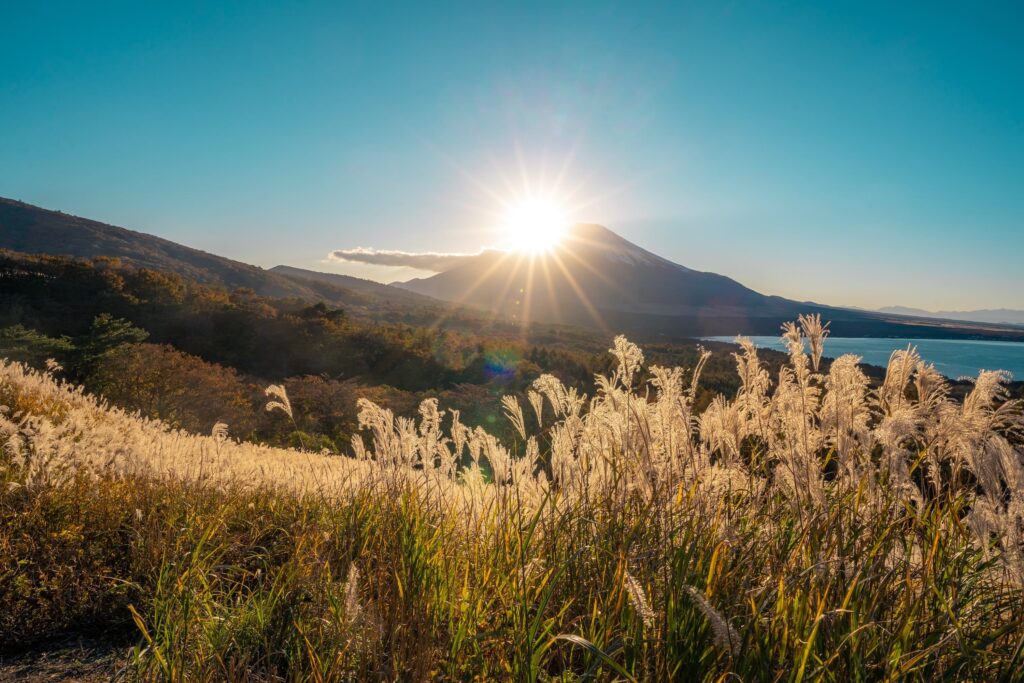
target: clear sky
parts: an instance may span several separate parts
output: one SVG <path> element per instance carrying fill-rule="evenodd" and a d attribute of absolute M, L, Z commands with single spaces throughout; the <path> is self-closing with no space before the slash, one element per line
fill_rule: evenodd
<path fill-rule="evenodd" d="M 1024 306 L 1024 3 L 720 3 L 562 2 L 258 3 L 21 3 L 0 0 L 0 195 L 152 233 L 261 266 L 286 264 L 393 280 L 414 272 L 325 261 L 332 249 L 359 247 L 411 251 L 472 252 L 500 241 L 494 226 L 503 202 L 524 191 L 525 185 L 565 197 L 576 220 L 603 223 L 633 242 L 690 267 L 729 275 L 762 292 L 841 305 L 909 305 L 935 309 Z"/>

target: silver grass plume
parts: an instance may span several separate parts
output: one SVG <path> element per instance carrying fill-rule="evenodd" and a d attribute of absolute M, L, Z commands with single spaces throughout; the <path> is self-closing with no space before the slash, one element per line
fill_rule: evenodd
<path fill-rule="evenodd" d="M 818 372 L 820 360 L 823 352 L 824 342 L 829 333 L 828 328 L 828 323 L 823 325 L 819 314 L 806 315 L 799 315 L 799 322 L 804 335 L 807 339 L 810 347 L 812 363 L 814 371 Z"/>
<path fill-rule="evenodd" d="M 531 389 L 527 393 L 528 400 L 532 407 L 536 415 L 538 426 L 543 427 L 543 396 L 539 393 Z"/>
<path fill-rule="evenodd" d="M 698 345 L 697 348 L 699 356 L 696 364 L 692 372 L 690 387 L 688 393 L 688 397 L 691 403 L 695 400 L 701 376 L 704 368 L 712 353 L 704 348 L 702 345 Z"/>
<path fill-rule="evenodd" d="M 229 437 L 228 425 L 223 422 L 216 422 L 211 430 L 211 435 L 214 439 L 221 440 L 225 440 Z"/>
<path fill-rule="evenodd" d="M 888 362 L 886 375 L 882 385 L 877 391 L 877 399 L 879 406 L 886 415 L 892 415 L 898 412 L 905 404 L 904 391 L 920 359 L 915 347 L 909 345 L 906 349 L 893 351 Z"/>
<path fill-rule="evenodd" d="M 439 433 L 440 429 L 440 423 L 445 411 L 439 411 L 437 398 L 427 398 L 422 401 L 418 409 L 421 417 L 421 422 L 419 426 L 419 431 L 422 436 Z"/>
<path fill-rule="evenodd" d="M 580 394 L 575 387 L 569 387 L 566 392 L 564 402 L 564 415 L 569 419 L 579 416 L 586 402 L 586 397 Z"/>
<path fill-rule="evenodd" d="M 770 380 L 768 372 L 761 366 L 756 347 L 750 339 L 739 335 L 735 340 L 741 349 L 741 353 L 734 353 L 733 357 L 736 363 L 741 382 L 741 396 L 750 411 L 761 406 L 770 386 Z"/>
<path fill-rule="evenodd" d="M 699 419 L 701 437 L 711 452 L 717 452 L 721 455 L 727 466 L 737 460 L 740 456 L 741 447 L 745 433 L 743 417 L 738 402 L 729 402 L 720 395 L 714 398 Z"/>
<path fill-rule="evenodd" d="M 442 456 L 446 446 L 446 439 L 442 436 L 441 427 L 441 420 L 445 411 L 439 411 L 437 398 L 427 398 L 422 401 L 419 407 L 421 419 L 419 426 L 420 441 L 419 446 L 420 457 L 423 465 L 429 469 L 433 468 L 438 455 Z"/>
<path fill-rule="evenodd" d="M 566 391 L 564 386 L 559 379 L 550 374 L 543 374 L 533 382 L 533 389 L 549 401 L 556 416 L 563 415 L 566 401 Z"/>
<path fill-rule="evenodd" d="M 526 449 L 524 458 L 530 465 L 532 467 L 539 463 L 540 459 L 540 448 L 536 438 L 531 436 L 527 441 Z"/>
<path fill-rule="evenodd" d="M 624 573 L 624 581 L 630 603 L 641 619 L 646 630 L 653 630 L 655 623 L 655 615 L 648 601 L 645 593 L 641 585 L 631 573 L 627 569 Z"/>
<path fill-rule="evenodd" d="M 650 366 L 651 379 L 650 382 L 658 391 L 658 400 L 670 403 L 675 401 L 682 394 L 682 379 L 683 369 L 678 367 L 670 368 L 659 366 Z"/>
<path fill-rule="evenodd" d="M 399 447 L 398 456 L 398 464 L 406 466 L 414 466 L 417 462 L 420 451 L 420 446 L 417 434 L 417 428 L 415 420 L 411 418 L 400 416 L 395 419 L 397 442 Z"/>
<path fill-rule="evenodd" d="M 914 375 L 914 382 L 919 405 L 928 409 L 932 410 L 947 402 L 949 394 L 949 384 L 945 377 L 935 369 L 934 364 L 928 364 L 923 361 L 919 361 L 915 364 Z"/>
<path fill-rule="evenodd" d="M 965 415 L 983 415 L 992 410 L 993 403 L 998 399 L 1005 399 L 1008 393 L 1003 385 L 1011 379 L 1010 375 L 1004 371 L 988 371 L 982 370 L 973 382 L 974 386 L 970 392 L 964 400 L 963 408 Z"/>
<path fill-rule="evenodd" d="M 629 388 L 632 384 L 632 378 L 643 365 L 644 357 L 640 349 L 623 335 L 619 335 L 614 338 L 613 347 L 609 350 L 618 360 L 617 376 L 621 379 L 623 385 Z"/>
<path fill-rule="evenodd" d="M 792 359 L 805 354 L 805 350 L 803 338 L 800 327 L 795 323 L 790 321 L 783 324 L 782 329 L 782 340 L 787 349 L 788 353 Z"/>
<path fill-rule="evenodd" d="M 507 395 L 502 397 L 501 402 L 504 408 L 505 414 L 508 419 L 512 424 L 523 439 L 526 440 L 526 432 L 523 413 L 518 400 L 515 396 Z"/>
<path fill-rule="evenodd" d="M 739 635 L 720 613 L 711 605 L 702 593 L 692 586 L 685 586 L 686 592 L 711 625 L 714 645 L 732 656 L 737 653 L 740 643 Z"/>
<path fill-rule="evenodd" d="M 401 439 L 395 432 L 395 419 L 392 411 L 381 407 L 364 398 L 358 398 L 357 403 L 357 410 L 358 424 L 360 429 L 370 429 L 373 435 L 373 451 L 379 463 L 393 465 L 398 464 L 402 452 Z"/>
<path fill-rule="evenodd" d="M 870 416 L 866 399 L 869 385 L 869 380 L 859 367 L 861 357 L 850 354 L 846 354 L 833 361 L 825 383 L 825 390 L 820 416 L 822 430 L 845 464 L 851 464 L 848 460 L 853 450 L 858 448 L 863 452 L 870 451 L 869 438 L 870 432 L 868 427 Z"/>
<path fill-rule="evenodd" d="M 450 433 L 454 448 L 453 456 L 456 460 L 460 459 L 469 437 L 469 429 L 461 423 L 461 414 L 459 410 L 451 408 L 450 413 L 452 418 L 451 422 Z"/>
<path fill-rule="evenodd" d="M 368 455 L 363 441 L 361 436 L 355 433 L 351 438 L 351 443 L 355 459 L 360 461 L 368 459 Z"/>
<path fill-rule="evenodd" d="M 268 402 L 265 407 L 266 411 L 271 412 L 275 410 L 279 410 L 285 413 L 289 418 L 293 419 L 292 407 L 284 386 L 271 384 L 265 390 L 265 395 L 274 399 Z"/>
<path fill-rule="evenodd" d="M 345 618 L 350 624 L 356 621 L 360 612 L 360 607 L 358 587 L 360 574 L 357 564 L 352 562 L 349 568 L 347 579 L 345 583 Z"/>

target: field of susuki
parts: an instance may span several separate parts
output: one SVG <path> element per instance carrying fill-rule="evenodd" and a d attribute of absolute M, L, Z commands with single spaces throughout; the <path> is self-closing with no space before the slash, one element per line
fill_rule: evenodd
<path fill-rule="evenodd" d="M 893 353 L 884 382 L 873 387 L 850 355 L 818 372 L 826 332 L 815 317 L 784 329 L 790 363 L 770 378 L 749 341 L 735 357 L 742 389 L 697 415 L 692 407 L 702 368 L 645 367 L 641 350 L 620 336 L 613 344 L 619 368 L 585 397 L 545 374 L 525 396 L 503 400 L 519 439 L 504 444 L 428 399 L 415 419 L 360 401 L 362 434 L 346 456 L 268 448 L 231 439 L 229 425 L 216 425 L 210 437 L 182 433 L 102 404 L 47 373 L 4 363 L 0 375 L 0 644 L 25 648 L 62 632 L 103 632 L 135 644 L 120 675 L 127 680 L 641 680 L 1014 680 L 1024 668 L 1024 419 L 1020 404 L 1004 399 L 1002 373 L 982 372 L 964 402 L 951 400 L 944 378 L 909 349 Z M 269 409 L 292 413 L 285 390 L 271 386 Z"/>

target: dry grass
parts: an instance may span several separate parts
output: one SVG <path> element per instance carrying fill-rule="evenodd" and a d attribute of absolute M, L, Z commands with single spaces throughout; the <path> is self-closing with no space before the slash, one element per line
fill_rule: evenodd
<path fill-rule="evenodd" d="M 131 628 L 139 634 L 131 675 L 168 680 L 560 679 L 721 680 L 733 674 L 744 680 L 993 680 L 1017 676 L 1024 644 L 1021 407 L 1003 397 L 1000 373 L 983 373 L 964 403 L 951 401 L 944 380 L 910 350 L 894 353 L 882 388 L 872 392 L 852 357 L 838 359 L 824 376 L 816 370 L 827 330 L 814 318 L 785 329 L 791 360 L 776 379 L 768 377 L 749 342 L 736 357 L 742 387 L 736 397 L 718 399 L 700 416 L 692 408 L 701 369 L 650 368 L 651 387 L 634 386 L 644 355 L 621 336 L 612 350 L 621 363 L 613 377 L 597 377 L 595 396 L 586 398 L 545 375 L 527 396 L 530 415 L 512 398 L 504 406 L 521 440 L 510 447 L 424 401 L 418 421 L 396 416 L 366 401 L 359 405 L 365 434 L 347 458 L 237 444 L 225 436 L 190 436 L 112 409 L 44 375 L 9 364 L 0 369 L 0 403 L 5 403 L 0 539 L 3 642 L 25 644 L 68 628 Z M 289 406 L 286 394 L 273 388 L 274 410 Z"/>

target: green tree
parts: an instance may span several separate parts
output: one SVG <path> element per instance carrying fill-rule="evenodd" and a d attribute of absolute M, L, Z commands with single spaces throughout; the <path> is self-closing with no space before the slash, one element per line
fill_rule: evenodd
<path fill-rule="evenodd" d="M 114 317 L 107 313 L 101 313 L 94 318 L 90 330 L 77 344 L 78 349 L 77 356 L 78 370 L 83 376 L 90 374 L 107 354 L 126 345 L 138 344 L 146 340 L 150 334 L 144 330 L 136 327 L 126 320 Z"/>
<path fill-rule="evenodd" d="M 75 348 L 67 337 L 54 338 L 42 334 L 35 330 L 29 329 L 20 324 L 0 329 L 0 357 L 25 363 L 34 367 L 41 367 L 47 359 L 64 360 Z"/>

